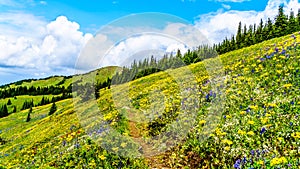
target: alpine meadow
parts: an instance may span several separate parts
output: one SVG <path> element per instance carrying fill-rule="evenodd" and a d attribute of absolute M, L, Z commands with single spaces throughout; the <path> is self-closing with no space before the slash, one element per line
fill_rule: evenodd
<path fill-rule="evenodd" d="M 182 168 L 186 169 L 203 168 L 270 169 L 285 168 L 298 169 L 300 164 L 300 13 L 285 15 L 283 6 L 279 6 L 277 16 L 257 24 L 247 25 L 240 21 L 236 34 L 213 45 L 202 45 L 184 52 L 178 49 L 174 54 L 166 54 L 160 59 L 149 56 L 144 59 L 137 59 L 127 66 L 107 66 L 86 73 L 69 76 L 55 76 L 39 79 L 27 79 L 0 86 L 0 168 L 100 168 L 108 169 L 134 168 L 138 169 L 151 168 Z M 219 62 L 223 65 L 214 64 Z"/>

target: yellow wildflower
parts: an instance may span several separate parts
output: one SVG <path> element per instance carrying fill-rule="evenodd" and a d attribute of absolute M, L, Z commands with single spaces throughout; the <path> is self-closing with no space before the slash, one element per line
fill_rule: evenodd
<path fill-rule="evenodd" d="M 201 125 L 205 124 L 207 122 L 204 120 L 202 120 L 198 123 Z"/>
<path fill-rule="evenodd" d="M 239 130 L 238 129 L 238 134 L 243 135 L 247 134 L 246 133 L 245 131 Z"/>
<path fill-rule="evenodd" d="M 125 143 L 121 143 L 121 147 L 124 147 L 122 148 L 126 147 L 127 144 Z"/>
<path fill-rule="evenodd" d="M 251 120 L 247 122 L 249 123 L 247 124 L 254 125 L 255 123 L 255 122 Z"/>
<path fill-rule="evenodd" d="M 247 132 L 247 134 L 252 136 L 256 134 L 252 131 L 248 131 L 250 132 Z"/>
<path fill-rule="evenodd" d="M 279 158 L 274 158 L 270 161 L 270 165 L 273 166 L 281 164 L 287 163 L 287 159 L 285 157 L 281 157 Z"/>
<path fill-rule="evenodd" d="M 105 160 L 107 158 L 103 155 L 104 154 L 98 156 L 98 158 L 102 159 L 100 160 Z"/>

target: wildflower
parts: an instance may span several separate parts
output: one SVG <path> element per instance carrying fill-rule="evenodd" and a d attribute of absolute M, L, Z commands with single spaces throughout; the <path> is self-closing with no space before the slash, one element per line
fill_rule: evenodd
<path fill-rule="evenodd" d="M 262 124 L 266 124 L 268 122 L 268 118 L 262 118 L 261 120 Z"/>
<path fill-rule="evenodd" d="M 260 134 L 262 134 L 266 132 L 266 128 L 264 127 L 263 127 L 260 132 Z"/>
<path fill-rule="evenodd" d="M 125 143 L 121 143 L 121 147 L 124 147 L 122 148 L 126 147 L 127 144 Z"/>
<path fill-rule="evenodd" d="M 300 132 L 294 132 L 296 133 L 292 133 L 291 136 L 296 139 L 297 137 L 299 140 L 300 136 Z"/>
<path fill-rule="evenodd" d="M 223 142 L 222 143 L 230 145 L 234 143 L 230 140 L 226 139 L 225 139 L 221 141 Z"/>
<path fill-rule="evenodd" d="M 255 152 L 256 151 L 252 150 L 250 152 L 253 157 L 255 153 Z"/>
<path fill-rule="evenodd" d="M 238 129 L 238 134 L 243 135 L 247 134 L 246 133 L 245 131 L 239 130 Z"/>
<path fill-rule="evenodd" d="M 253 131 L 249 131 L 248 133 L 247 131 L 247 134 L 253 136 L 254 134 L 254 132 Z"/>
<path fill-rule="evenodd" d="M 246 157 L 243 157 L 243 163 L 246 163 L 247 161 Z"/>
<path fill-rule="evenodd" d="M 288 88 L 292 86 L 292 84 L 284 84 L 283 86 L 284 88 Z"/>
<path fill-rule="evenodd" d="M 248 124 L 252 125 L 256 123 L 253 121 L 248 121 Z"/>
<path fill-rule="evenodd" d="M 240 159 L 239 159 L 235 162 L 234 167 L 235 168 L 239 169 L 240 167 Z"/>
<path fill-rule="evenodd" d="M 202 120 L 198 123 L 201 125 L 205 124 L 206 122 L 206 120 Z"/>
<path fill-rule="evenodd" d="M 289 126 L 293 126 L 293 122 L 288 123 L 291 125 Z"/>
<path fill-rule="evenodd" d="M 265 162 L 261 160 L 257 162 L 258 164 L 263 165 L 264 163 Z"/>
<path fill-rule="evenodd" d="M 270 161 L 270 165 L 273 166 L 281 164 L 287 163 L 287 159 L 285 157 L 281 157 L 279 158 L 274 158 Z"/>
<path fill-rule="evenodd" d="M 230 149 L 229 145 L 228 147 L 227 145 L 224 149 L 224 150 L 229 151 Z"/>
<path fill-rule="evenodd" d="M 107 158 L 103 155 L 104 154 L 98 156 L 98 158 L 102 159 L 100 160 L 105 160 Z"/>

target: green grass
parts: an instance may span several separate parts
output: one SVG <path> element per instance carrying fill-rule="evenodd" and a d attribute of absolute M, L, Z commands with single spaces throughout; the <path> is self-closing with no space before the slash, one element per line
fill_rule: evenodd
<path fill-rule="evenodd" d="M 247 162 L 242 162 L 243 168 L 269 168 L 286 167 L 298 168 L 300 155 L 299 151 L 300 125 L 299 121 L 300 103 L 300 45 L 300 35 L 296 34 L 296 40 L 289 36 L 274 39 L 249 47 L 221 55 L 222 67 L 213 67 L 217 72 L 208 72 L 204 65 L 220 66 L 216 58 L 210 59 L 184 67 L 153 74 L 122 85 L 112 86 L 110 90 L 106 89 L 100 89 L 100 99 L 82 103 L 69 99 L 57 102 L 58 110 L 54 115 L 48 116 L 51 104 L 34 108 L 31 122 L 25 122 L 28 110 L 20 111 L 0 119 L 0 137 L 8 142 L 0 146 L 0 164 L 8 168 L 51 168 L 81 168 L 85 166 L 89 168 L 118 168 L 122 164 L 124 168 L 145 168 L 149 167 L 188 168 L 232 168 L 238 159 L 246 158 Z M 129 137 L 138 135 L 158 148 L 161 148 L 175 140 L 175 146 L 159 155 L 145 158 L 137 158 L 119 157 L 118 154 L 129 153 L 139 155 L 137 149 L 140 145 Z M 75 81 L 83 79 L 83 83 L 93 81 L 97 71 L 88 74 L 74 76 Z M 20 96 L 16 100 L 10 98 L 14 105 L 19 105 L 26 99 L 33 98 L 36 103 L 42 97 Z M 116 68 L 102 69 L 96 79 L 105 80 Z M 110 133 L 99 136 L 97 131 L 110 126 Z M 156 135 L 169 133 L 173 138 L 163 137 L 159 140 L 152 138 Z M 176 134 L 180 133 L 185 135 L 183 142 L 176 141 Z M 275 51 L 276 46 L 280 50 L 270 58 L 265 58 Z M 107 142 L 106 149 L 98 146 Z M 54 84 L 60 81 L 54 79 L 49 83 Z M 71 84 L 71 79 L 67 79 L 64 84 Z M 199 108 L 195 113 L 195 104 L 199 104 Z M 182 103 L 185 107 L 184 111 L 180 109 Z M 38 85 L 47 85 L 44 81 Z M 216 95 L 209 95 L 210 91 Z M 213 103 L 222 103 L 217 106 Z M 285 49 L 286 53 L 280 54 Z M 5 103 L 7 99 L 0 102 Z"/>

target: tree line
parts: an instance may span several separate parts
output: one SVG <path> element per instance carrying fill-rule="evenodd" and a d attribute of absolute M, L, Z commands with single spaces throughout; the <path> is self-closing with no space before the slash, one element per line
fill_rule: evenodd
<path fill-rule="evenodd" d="M 220 54 L 250 46 L 264 41 L 294 33 L 295 32 L 300 31 L 300 10 L 298 10 L 298 14 L 296 16 L 292 10 L 288 16 L 284 14 L 283 6 L 279 6 L 278 13 L 273 22 L 269 17 L 265 22 L 261 19 L 259 25 L 252 24 L 247 27 L 245 24 L 243 27 L 241 22 L 239 22 L 238 29 L 236 35 L 233 35 L 229 38 L 226 37 L 222 42 L 213 46 L 214 49 Z"/>
<path fill-rule="evenodd" d="M 72 93 L 72 87 L 70 84 L 67 88 L 59 86 L 40 87 L 36 87 L 32 86 L 31 87 L 21 86 L 12 88 L 8 88 L 1 90 L 0 91 L 0 99 L 4 99 L 6 98 L 13 97 L 23 95 L 30 95 L 34 96 L 41 95 L 57 95 L 65 93 Z"/>

